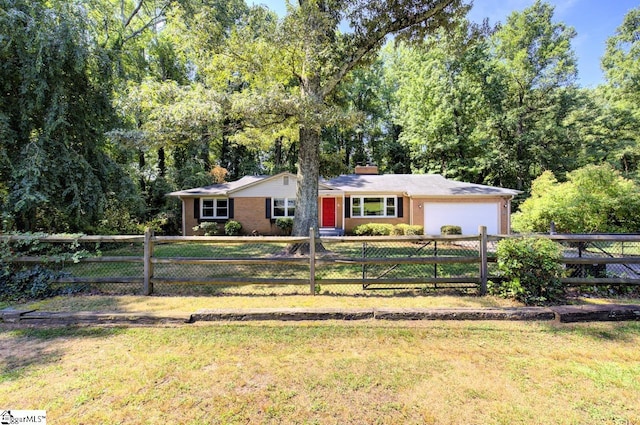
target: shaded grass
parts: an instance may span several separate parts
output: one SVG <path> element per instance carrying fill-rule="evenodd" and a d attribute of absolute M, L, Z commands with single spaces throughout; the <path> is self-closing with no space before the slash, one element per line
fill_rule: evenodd
<path fill-rule="evenodd" d="M 597 424 L 638 423 L 640 419 L 640 352 L 640 323 L 603 323 L 565 326 L 536 323 L 492 322 L 350 323 L 206 325 L 159 328 L 101 329 L 95 332 L 77 328 L 13 331 L 0 329 L 0 351 L 14 353 L 11 362 L 0 356 L 0 406 L 46 409 L 49 417 L 61 423 L 126 423 L 237 424 L 258 423 L 377 424 Z M 25 344 L 40 344 L 45 355 L 40 362 L 22 358 Z"/>

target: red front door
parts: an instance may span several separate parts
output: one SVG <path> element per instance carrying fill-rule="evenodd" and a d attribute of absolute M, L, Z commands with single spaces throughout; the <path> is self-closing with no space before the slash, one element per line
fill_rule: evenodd
<path fill-rule="evenodd" d="M 321 227 L 332 227 L 332 228 L 336 226 L 336 198 L 322 198 L 322 220 Z"/>

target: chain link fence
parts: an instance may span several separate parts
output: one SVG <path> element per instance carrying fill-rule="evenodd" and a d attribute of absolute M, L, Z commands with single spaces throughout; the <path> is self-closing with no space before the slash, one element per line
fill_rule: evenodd
<path fill-rule="evenodd" d="M 74 259 L 66 259 L 60 263 L 62 276 L 57 280 L 57 284 L 68 292 L 79 292 L 97 294 L 106 294 L 131 295 L 140 294 L 143 282 L 144 270 L 144 238 L 139 237 L 123 238 L 115 237 L 94 241 L 84 239 L 78 242 L 79 255 Z"/>
<path fill-rule="evenodd" d="M 225 243 L 209 239 L 204 241 L 192 240 L 185 242 L 160 242 L 154 247 L 153 294 L 172 295 L 280 295 L 309 293 L 309 261 L 304 258 L 293 258 L 288 262 L 287 243 L 275 241 L 265 242 L 259 238 L 235 238 L 242 241 L 237 243 L 225 237 Z"/>
<path fill-rule="evenodd" d="M 596 284 L 602 287 L 610 285 L 619 287 L 623 285 L 636 285 L 640 279 L 640 241 L 636 235 L 603 235 L 583 237 L 576 235 L 556 235 L 549 237 L 562 244 L 566 266 L 566 276 L 565 283 L 570 285 L 587 287 Z"/>
<path fill-rule="evenodd" d="M 487 262 L 483 262 L 483 236 L 329 237 L 319 239 L 271 237 L 212 237 L 66 236 L 3 237 L 3 262 L 10 262 L 15 270 L 37 266 L 55 272 L 55 286 L 60 292 L 72 293 L 186 295 L 291 295 L 296 294 L 379 295 L 420 294 L 443 290 L 474 294 L 481 293 L 483 263 L 486 268 L 485 279 L 498 276 L 495 260 L 495 247 L 500 237 L 490 236 L 485 246 Z M 596 236 L 554 235 L 549 237 L 563 245 L 567 276 L 563 281 L 570 286 L 620 287 L 640 284 L 640 236 L 604 235 Z M 307 253 L 315 250 L 314 261 Z"/>
<path fill-rule="evenodd" d="M 26 234 L 14 236 L 2 236 L 0 244 L 3 266 L 3 292 L 7 294 L 9 286 L 22 286 L 28 291 L 43 291 L 50 294 L 63 293 L 97 293 L 120 294 L 139 294 L 143 281 L 143 265 L 144 237 L 136 236 L 99 236 Z M 35 288 L 45 285 L 45 281 L 53 281 L 48 288 Z M 21 276 L 27 276 L 29 281 L 20 282 Z"/>
<path fill-rule="evenodd" d="M 319 263 L 316 269 L 316 290 L 320 293 L 336 293 L 386 295 L 407 292 L 429 292 L 442 289 L 477 292 L 479 280 L 479 241 L 459 239 L 435 239 L 403 237 L 399 238 L 327 238 L 323 240 L 324 252 L 318 255 Z"/>
<path fill-rule="evenodd" d="M 329 238 L 319 239 L 315 247 L 315 260 L 312 265 L 309 255 L 291 254 L 291 248 L 297 243 L 287 242 L 286 238 L 268 238 L 268 243 L 261 238 L 243 238 L 241 242 L 227 241 L 220 243 L 210 239 L 202 242 L 191 240 L 187 243 L 159 242 L 154 248 L 153 293 L 158 294 L 191 294 L 258 295 L 325 294 L 359 295 L 443 289 L 477 290 L 478 265 L 449 263 L 437 264 L 433 258 L 440 258 L 444 261 L 462 257 L 478 262 L 477 241 L 463 241 L 451 243 L 430 240 L 387 238 Z M 468 282 L 446 282 L 445 278 L 457 278 Z M 311 283 L 311 269 L 314 277 Z M 433 263 L 425 264 L 426 259 Z"/>

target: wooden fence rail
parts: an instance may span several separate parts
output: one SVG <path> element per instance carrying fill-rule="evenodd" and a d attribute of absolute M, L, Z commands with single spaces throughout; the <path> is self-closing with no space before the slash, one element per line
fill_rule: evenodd
<path fill-rule="evenodd" d="M 329 237 L 316 239 L 312 228 L 309 237 L 195 237 L 155 236 L 148 230 L 144 236 L 44 236 L 37 239 L 43 243 L 106 244 L 110 243 L 142 245 L 143 256 L 88 256 L 73 261 L 82 264 L 128 263 L 142 265 L 142 274 L 134 276 L 66 276 L 59 279 L 59 283 L 81 283 L 100 284 L 119 283 L 140 284 L 142 293 L 146 295 L 154 294 L 154 284 L 165 283 L 183 284 L 187 283 L 234 286 L 259 284 L 280 285 L 308 285 L 311 294 L 315 294 L 318 282 L 324 285 L 362 285 L 363 290 L 374 284 L 376 289 L 426 285 L 467 284 L 477 288 L 480 294 L 487 294 L 487 281 L 501 278 L 490 274 L 489 264 L 495 262 L 494 247 L 496 242 L 508 236 L 488 236 L 485 227 L 480 227 L 478 235 L 443 235 L 364 237 Z M 574 274 L 561 280 L 567 285 L 640 285 L 640 235 L 539 235 L 564 244 L 566 249 L 562 262 Z M 252 257 L 195 257 L 191 256 L 166 258 L 155 256 L 158 245 L 195 244 L 211 245 L 250 244 L 306 244 L 309 249 L 309 255 L 290 255 L 286 254 Z M 183 267 L 187 265 L 216 266 L 279 266 L 306 270 L 306 277 L 294 272 L 289 276 L 262 277 L 229 275 L 212 277 L 184 276 L 175 277 L 159 276 L 154 271 L 159 267 Z M 366 255 L 366 244 L 395 243 L 425 246 L 433 243 L 434 255 L 424 255 L 393 257 L 378 254 Z M 408 265 L 434 265 L 434 275 L 394 276 L 383 273 L 377 276 L 369 276 L 366 272 L 370 266 L 384 266 L 388 271 Z M 323 249 L 316 252 L 316 247 L 336 246 L 342 244 L 363 244 L 362 255 L 326 255 Z M 361 267 L 362 275 L 319 277 L 319 272 L 329 268 L 342 266 Z M 49 264 L 58 260 L 55 256 L 24 255 L 5 260 L 18 263 Z M 437 266 L 460 265 L 477 272 L 461 276 L 438 276 Z M 462 255 L 438 256 L 437 243 L 453 245 L 469 244 Z M 0 241 L 8 243 L 24 240 L 33 240 L 33 236 L 2 235 Z M 619 264 L 626 269 L 622 275 L 613 275 L 607 269 Z M 621 246 L 622 252 L 608 250 L 612 245 Z"/>

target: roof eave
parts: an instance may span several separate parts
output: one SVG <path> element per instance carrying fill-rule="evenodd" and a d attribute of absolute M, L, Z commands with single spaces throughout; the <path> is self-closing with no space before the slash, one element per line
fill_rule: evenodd
<path fill-rule="evenodd" d="M 513 193 L 509 192 L 495 193 L 485 193 L 479 194 L 475 193 L 444 193 L 436 194 L 410 193 L 406 193 L 406 196 L 413 198 L 434 198 L 445 197 L 468 198 L 496 198 L 494 197 L 512 198 L 522 192 L 513 191 Z"/>
<path fill-rule="evenodd" d="M 273 180 L 279 177 L 286 176 L 292 177 L 296 178 L 296 176 L 289 172 L 282 172 L 275 175 L 266 177 L 238 187 L 228 190 L 226 193 L 227 196 L 240 191 L 245 190 L 252 187 L 263 183 L 269 181 Z"/>

